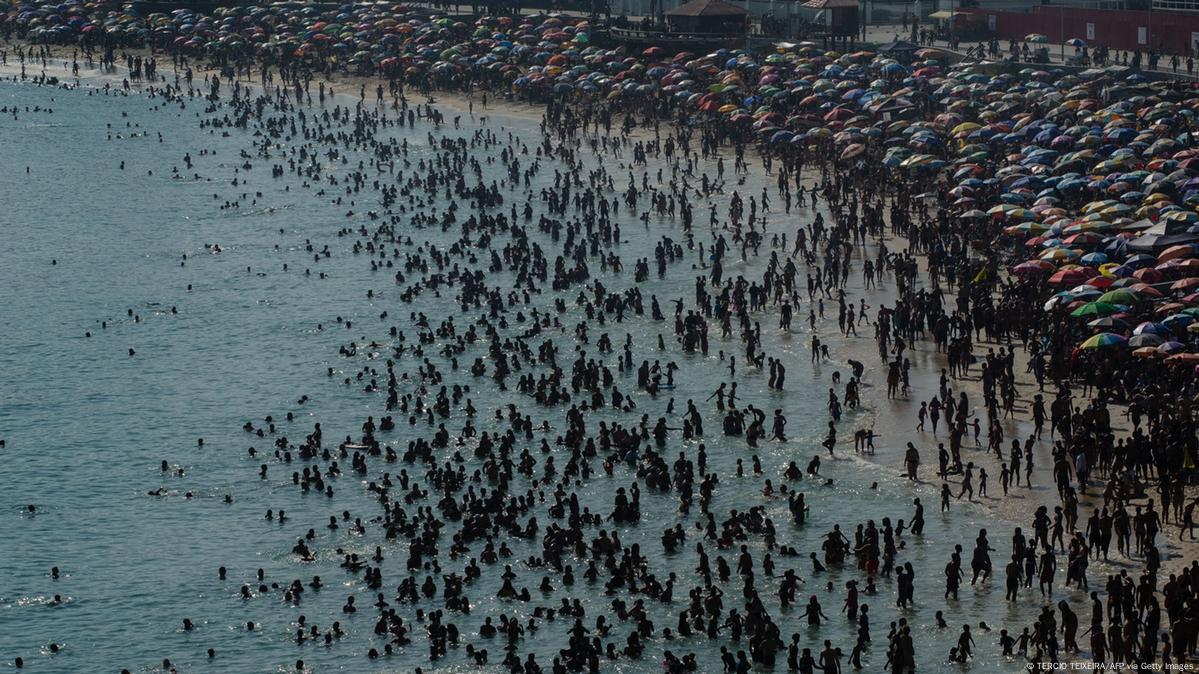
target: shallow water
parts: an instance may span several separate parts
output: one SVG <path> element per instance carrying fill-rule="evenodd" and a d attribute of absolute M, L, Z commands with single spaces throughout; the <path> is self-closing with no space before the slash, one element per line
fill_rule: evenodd
<path fill-rule="evenodd" d="M 246 435 L 240 425 L 274 415 L 279 433 L 298 440 L 320 421 L 327 446 L 359 431 L 366 415 L 383 416 L 385 396 L 339 383 L 367 362 L 366 355 L 343 359 L 336 349 L 352 340 L 386 339 L 389 325 L 415 335 L 409 311 L 423 311 L 435 321 L 452 314 L 461 330 L 476 316 L 428 292 L 404 306 L 388 269 L 371 274 L 367 257 L 350 252 L 355 236 L 337 237 L 338 228 L 365 223 L 344 213 L 379 207 L 365 190 L 354 207 L 315 196 L 292 175 L 272 180 L 268 161 L 252 158 L 253 170 L 236 172 L 252 138 L 235 129 L 227 137 L 199 128 L 202 106 L 153 110 L 161 100 L 0 84 L 0 105 L 53 107 L 53 111 L 0 115 L 0 229 L 6 234 L 0 260 L 5 330 L 0 342 L 0 435 L 5 441 L 0 527 L 8 544 L 0 555 L 0 663 L 22 655 L 30 672 L 152 671 L 167 657 L 184 671 L 288 672 L 298 658 L 317 672 L 475 671 L 459 648 L 432 667 L 423 633 L 393 657 L 369 661 L 365 653 L 384 644 L 373 635 L 372 593 L 339 567 L 338 546 L 364 555 L 384 544 L 384 593 L 390 598 L 404 574 L 405 543 L 385 544 L 378 526 L 368 520 L 365 538 L 320 526 L 345 509 L 366 519 L 379 513 L 366 481 L 405 468 L 423 483 L 423 469 L 373 459 L 367 478 L 356 477 L 345 459 L 334 499 L 299 492 L 289 478 L 303 467 L 266 458 L 273 439 Z M 1002 601 L 1002 581 L 962 589 L 962 601 L 945 606 L 941 572 L 956 542 L 970 548 L 979 527 L 989 528 L 998 572 L 1011 526 L 962 503 L 947 518 L 937 514 L 933 489 L 914 490 L 895 473 L 857 459 L 823 462 L 835 488 L 804 481 L 813 517 L 803 529 L 791 525 L 784 497 L 768 501 L 759 492 L 766 476 L 778 485 L 787 462 L 822 453 L 828 381 L 837 364 L 810 365 L 804 307 L 794 321 L 806 329 L 781 337 L 769 317 L 761 317 L 767 352 L 787 359 L 787 392 L 766 390 L 766 375 L 737 365 L 742 402 L 787 413 L 790 441 L 759 448 L 765 476 L 750 476 L 752 450 L 739 438 L 723 438 L 712 403 L 701 403 L 728 374 L 717 353 L 744 351 L 737 339 L 721 342 L 716 325 L 709 356 L 656 351 L 656 334 L 672 328 L 643 316 L 591 329 L 591 336 L 634 334 L 636 355 L 678 361 L 677 388 L 656 397 L 636 392 L 638 412 L 661 417 L 671 392 L 680 412 L 691 397 L 704 413 L 709 462 L 723 478 L 712 505 L 716 514 L 766 503 L 783 543 L 799 548 L 801 559 L 775 558 L 777 576 L 793 565 L 822 603 L 832 622 L 815 631 L 800 623 L 799 612 L 779 613 L 774 579 L 757 582 L 784 634 L 819 652 L 825 638 L 849 652 L 857 629 L 839 613 L 851 567 L 811 579 L 807 556 L 836 522 L 848 535 L 859 521 L 910 518 L 912 496 L 924 495 L 928 521 L 922 541 L 911 537 L 898 559 L 918 568 L 915 609 L 901 614 L 914 624 L 921 671 L 959 670 L 943 661 L 962 624 L 986 621 L 996 632 L 976 635 L 978 663 L 1021 672 L 1024 664 L 998 659 L 998 628 L 1019 629 L 1032 621 L 1042 601 L 1030 593 L 1015 607 Z M 618 528 L 625 546 L 638 542 L 660 576 L 674 570 L 680 577 L 673 606 L 648 601 L 657 628 L 674 627 L 695 567 L 693 529 L 683 552 L 667 557 L 658 541 L 663 529 L 681 522 L 675 497 L 642 489 L 644 522 Z M 485 616 L 531 615 L 534 603 L 497 601 L 500 568 L 485 568 L 483 579 L 467 587 L 472 615 L 450 615 L 468 642 L 488 648 L 498 672 L 503 642 L 485 643 L 475 632 Z M 470 383 L 480 430 L 494 429 L 493 409 L 511 402 L 562 427 L 563 410 L 536 410 L 531 400 L 449 368 L 449 361 L 429 349 L 425 354 L 454 382 Z M 634 257 L 649 256 L 661 235 L 678 236 L 678 225 L 651 220 L 648 230 L 622 209 L 624 275 L 593 271 L 612 291 L 629 287 Z M 605 672 L 659 672 L 661 650 L 698 653 L 707 671 L 719 671 L 719 643 L 695 638 L 652 642 L 643 660 L 606 663 Z M 260 568 L 279 585 L 319 574 L 328 585 L 296 607 L 285 605 L 278 591 L 243 602 L 237 591 Z M 865 659 L 867 672 L 884 668 L 887 624 L 898 618 L 891 581 L 882 580 L 871 605 L 873 647 Z M 692 253 L 641 289 L 671 311 L 670 298 L 695 296 Z M 575 561 L 577 583 L 540 600 L 556 606 L 563 596 L 582 599 L 590 627 L 609 599 L 581 578 L 586 561 Z M 578 492 L 584 506 L 607 513 L 614 490 L 633 481 L 622 465 L 611 479 L 596 476 Z M 521 643 L 547 669 L 571 622 L 559 618 Z M 337 619 L 349 634 L 331 647 L 292 640 L 301 613 L 324 631 Z M 543 573 L 518 561 L 541 552 L 539 543 L 512 540 L 517 584 L 536 592 Z M 309 527 L 317 528 L 316 563 L 298 563 L 289 549 Z M 410 429 L 397 414 L 398 428 L 380 435 L 400 451 L 418 434 L 432 434 L 423 421 Z M 492 117 L 504 127 L 534 147 L 539 138 L 534 120 Z M 423 124 L 406 133 L 416 159 L 431 156 Z M 849 412 L 840 425 L 841 439 L 871 421 L 869 411 Z M 203 180 L 172 180 L 189 151 Z M 455 234 L 413 229 L 412 238 L 448 245 Z M 586 319 L 573 305 L 578 289 L 564 294 L 572 311 L 560 320 L 568 327 Z M 545 160 L 532 189 L 552 185 L 555 162 Z M 166 477 L 158 468 L 162 459 L 186 468 L 186 478 Z M 305 241 L 332 248 L 332 257 L 314 263 Z M 259 480 L 250 445 L 271 465 L 267 481 Z M 283 508 L 291 518 L 285 525 L 263 519 L 266 510 Z M 352 592 L 361 609 L 352 619 L 339 610 Z M 741 596 L 737 580 L 725 585 L 727 610 Z M 765 255 L 727 273 L 761 272 Z M 943 608 L 952 628 L 937 632 L 932 617 Z M 612 639 L 621 647 L 632 625 L 617 623 Z M 834 319 L 822 325 L 822 337 L 838 344 Z M 240 209 L 221 211 L 222 202 L 244 192 Z M 617 376 L 622 392 L 636 390 L 632 373 Z M 414 372 L 420 361 L 407 355 L 396 370 Z M 465 367 L 486 349 L 478 345 L 459 360 Z M 760 538 L 749 541 L 758 564 L 765 549 Z M 708 220 L 705 203 L 695 207 L 697 227 Z M 627 171 L 607 165 L 622 190 Z M 668 452 L 696 450 L 674 438 Z M 736 459 L 744 459 L 747 477 L 734 477 Z M 469 138 L 476 126 L 444 132 Z M 442 572 L 462 571 L 442 555 Z M 534 234 L 548 252 L 561 246 Z M 537 516 L 543 528 L 552 521 L 543 507 Z M 44 649 L 52 641 L 64 646 L 56 656 Z M 160 486 L 170 490 L 164 498 L 146 495 Z M 407 623 L 417 607 L 399 605 Z M 608 410 L 587 421 L 619 418 Z M 548 290 L 533 303 L 551 305 Z M 181 631 L 185 616 L 198 628 Z"/>

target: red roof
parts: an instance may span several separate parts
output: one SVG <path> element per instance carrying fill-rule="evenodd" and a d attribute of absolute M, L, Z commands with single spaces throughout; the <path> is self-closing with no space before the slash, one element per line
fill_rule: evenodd
<path fill-rule="evenodd" d="M 666 16 L 685 16 L 689 17 L 704 16 L 744 16 L 748 14 L 746 9 L 721 0 L 692 0 L 680 6 L 665 12 Z"/>

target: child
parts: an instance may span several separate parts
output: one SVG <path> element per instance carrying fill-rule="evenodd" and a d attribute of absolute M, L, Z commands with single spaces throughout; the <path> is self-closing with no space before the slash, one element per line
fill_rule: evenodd
<path fill-rule="evenodd" d="M 1029 630 L 1026 626 L 1017 640 L 1018 648 L 1018 652 L 1021 657 L 1027 658 L 1028 648 L 1031 637 Z"/>
<path fill-rule="evenodd" d="M 1002 648 L 1002 655 L 1006 657 L 1010 657 L 1014 656 L 1013 649 L 1016 640 L 1009 636 L 1006 629 L 1002 629 L 1000 634 L 999 643 Z"/>

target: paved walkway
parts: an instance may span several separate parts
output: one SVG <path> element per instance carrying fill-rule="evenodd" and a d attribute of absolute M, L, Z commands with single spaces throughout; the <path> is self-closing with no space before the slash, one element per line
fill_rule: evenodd
<path fill-rule="evenodd" d="M 1048 48 L 1050 64 L 1027 64 L 1031 67 L 1061 65 L 1077 65 L 1069 61 L 1077 53 L 1074 46 L 1050 43 L 1030 44 L 1030 50 L 1043 47 Z M 910 35 L 910 29 L 906 32 L 901 25 L 868 26 L 865 41 L 869 43 L 883 44 L 898 39 L 907 39 Z M 1171 69 L 1169 55 L 1162 57 L 1156 70 L 1150 70 L 1146 65 L 1142 67 L 1143 71 L 1168 76 L 1199 81 L 1196 75 L 1187 73 L 1185 58 L 1181 57 L 1177 72 Z M 954 52 L 964 58 L 968 49 L 974 49 L 981 45 L 985 48 L 987 43 L 970 40 L 962 40 Z M 936 48 L 949 51 L 947 40 L 938 40 L 932 45 Z M 1000 40 L 1000 48 L 1002 53 L 1006 54 L 1008 40 Z M 1113 58 L 1123 52 L 1113 52 Z M 1199 62 L 1195 67 L 1199 72 Z"/>

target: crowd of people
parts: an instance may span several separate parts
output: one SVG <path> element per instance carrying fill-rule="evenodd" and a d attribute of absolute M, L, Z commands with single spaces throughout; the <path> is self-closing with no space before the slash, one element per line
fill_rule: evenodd
<path fill-rule="evenodd" d="M 60 61 L 73 73 L 88 58 L 164 102 L 206 101 L 214 112 L 203 123 L 247 138 L 247 154 L 271 165 L 275 177 L 324 184 L 329 193 L 376 204 L 337 233 L 351 240 L 363 268 L 392 280 L 402 304 L 436 300 L 446 310 L 435 317 L 415 310 L 388 340 L 348 343 L 341 348 L 350 390 L 375 397 L 379 412 L 344 440 L 326 438 L 320 425 L 288 431 L 271 418 L 245 424 L 257 477 L 283 472 L 293 488 L 336 498 L 351 471 L 376 498 L 377 511 L 285 525 L 305 531 L 290 554 L 314 560 L 319 527 L 370 537 L 379 543 L 369 558 L 347 553 L 341 566 L 355 578 L 340 620 L 325 629 L 302 620 L 295 638 L 333 644 L 344 637 L 343 622 L 372 612 L 374 636 L 369 658 L 426 647 L 430 664 L 446 658 L 518 673 L 597 671 L 612 661 L 657 661 L 670 673 L 752 669 L 917 671 L 928 658 L 966 664 L 982 654 L 1054 663 L 1065 658 L 1168 666 L 1194 658 L 1199 633 L 1199 563 L 1169 551 L 1164 530 L 1193 538 L 1199 151 L 1191 137 L 1199 94 L 1174 82 L 1114 81 L 1109 75 L 1018 74 L 948 66 L 934 52 L 911 65 L 865 53 L 813 54 L 809 47 L 757 56 L 741 52 L 630 55 L 578 48 L 587 32 L 555 18 L 489 17 L 477 29 L 433 17 L 395 41 L 398 56 L 367 52 L 361 72 L 388 77 L 350 84 L 345 105 L 323 78 L 354 63 L 333 51 L 189 45 L 178 18 L 199 26 L 205 18 L 181 12 L 169 31 L 110 31 L 104 3 L 6 15 L 6 33 L 75 45 L 53 52 L 46 44 L 15 43 L 3 55 L 49 73 Z M 958 501 L 1001 500 L 1051 478 L 1053 494 L 1009 532 L 964 532 L 941 573 L 915 573 L 906 542 L 925 536 L 924 502 L 913 495 L 911 510 L 870 521 L 822 510 L 819 486 L 837 487 L 821 472 L 821 454 L 856 452 L 900 468 L 914 486 L 929 483 L 952 518 Z M 746 373 L 769 373 L 768 389 L 785 392 L 797 380 L 768 333 L 806 333 L 812 363 L 847 357 L 848 373 L 819 386 L 828 388 L 827 435 L 803 470 L 762 465 L 754 449 L 787 439 L 788 420 L 813 410 L 759 409 L 745 400 Z M 938 627 L 949 629 L 968 575 L 972 586 L 1000 581 L 1008 602 L 1033 602 L 1043 608 L 1031 625 L 1006 625 L 984 643 L 987 624 L 964 626 L 949 653 L 919 652 L 921 638 L 905 613 L 915 604 L 938 604 Z M 483 125 L 467 137 L 449 134 L 461 122 L 412 93 L 468 92 L 467 116 L 486 114 L 488 97 L 533 100 L 543 107 L 542 137 L 531 140 Z M 864 404 L 863 387 L 887 386 L 879 407 L 918 401 L 912 441 L 875 453 L 873 429 L 856 429 L 848 450 L 846 413 Z M 471 617 L 471 586 L 483 576 L 501 579 L 499 598 L 535 604 L 532 619 Z M 627 529 L 644 529 L 643 490 L 677 499 L 678 523 L 653 536 L 664 555 L 649 554 Z M 329 588 L 317 577 L 276 583 L 245 578 L 240 595 L 278 595 L 288 607 Z M 706 398 L 674 399 L 688 387 L 688 358 L 708 355 L 730 378 Z M 560 31 L 572 46 L 495 52 L 499 27 L 533 31 L 542 43 Z M 809 640 L 830 620 L 851 620 L 857 632 L 851 643 L 805 646 L 796 624 L 807 624 Z M 555 617 L 570 626 L 550 663 L 528 650 L 535 633 Z M 763 504 L 720 509 L 719 491 L 748 472 Z M 815 587 L 830 568 L 848 576 L 840 612 Z M 651 251 L 621 248 L 623 228 L 663 228 Z M 426 129 L 431 159 L 387 134 L 388 129 Z M 585 484 L 606 480 L 610 503 L 603 512 L 580 504 Z M 229 15 L 261 29 L 289 8 L 233 10 Z M 658 297 L 654 280 L 688 274 L 689 297 Z M 868 365 L 840 351 L 852 339 L 873 339 L 878 361 Z M 798 527 L 822 527 L 820 550 L 800 550 L 789 542 Z M 693 639 L 722 643 L 720 665 L 700 661 L 688 645 Z M 604 593 L 609 609 L 597 615 L 584 609 L 571 587 Z M 488 387 L 528 400 L 489 407 L 475 392 Z M 674 617 L 670 625 L 654 625 L 646 603 L 666 603 Z M 339 176 L 321 161 L 352 155 L 363 159 Z M 625 322 L 650 321 L 657 337 L 636 341 Z M 750 452 L 722 475 L 713 453 Z M 936 352 L 936 371 L 916 373 L 918 349 Z M 453 245 L 433 246 L 420 231 L 457 232 Z M 766 505 L 784 496 L 790 521 L 775 521 Z M 552 185 L 533 191 L 530 181 L 553 169 Z M 170 51 L 121 52 L 156 41 Z M 485 182 L 484 167 L 500 168 L 504 181 Z M 292 516 L 282 510 L 265 514 L 283 526 Z M 30 31 L 80 21 L 71 31 Z M 933 390 L 912 386 L 917 377 L 937 382 Z M 537 600 L 563 589 L 560 603 Z"/>

